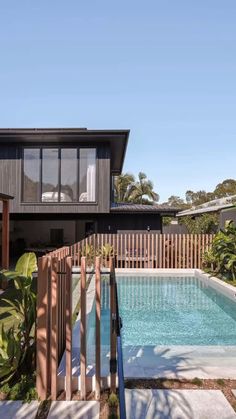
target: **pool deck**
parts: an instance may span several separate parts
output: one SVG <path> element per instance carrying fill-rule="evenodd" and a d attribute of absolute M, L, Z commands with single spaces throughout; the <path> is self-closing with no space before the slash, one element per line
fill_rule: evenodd
<path fill-rule="evenodd" d="M 236 414 L 220 390 L 143 390 L 139 389 L 129 390 L 125 389 L 127 419 L 143 419 L 148 418 L 165 419 L 169 418 L 174 419 L 236 419 Z"/>

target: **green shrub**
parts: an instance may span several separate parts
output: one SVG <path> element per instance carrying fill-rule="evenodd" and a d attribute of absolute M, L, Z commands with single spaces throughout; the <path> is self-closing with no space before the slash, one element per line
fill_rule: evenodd
<path fill-rule="evenodd" d="M 6 333 L 3 326 L 0 335 L 0 378 L 5 382 L 11 380 L 15 375 L 19 375 L 19 371 L 26 369 L 31 372 L 35 348 L 35 336 L 34 336 L 36 316 L 36 295 L 33 284 L 33 280 L 32 273 L 37 269 L 35 253 L 26 253 L 19 259 L 16 265 L 16 272 L 5 271 L 1 274 L 14 281 L 15 288 L 18 290 L 18 298 L 13 300 L 3 299 L 8 305 L 8 312 L 13 313 L 19 322 L 16 330 L 13 326 Z"/>
<path fill-rule="evenodd" d="M 192 384 L 199 386 L 199 387 L 202 386 L 203 382 L 202 380 L 197 377 L 196 377 L 192 380 Z"/>
<path fill-rule="evenodd" d="M 8 395 L 10 392 L 10 387 L 8 383 L 4 384 L 0 389 L 0 393 L 2 393 L 6 395 Z"/>
<path fill-rule="evenodd" d="M 236 280 L 236 228 L 231 221 L 225 229 L 218 232 L 213 240 L 212 246 L 209 250 L 204 256 L 204 266 L 206 271 L 215 274 L 219 274 L 225 278 L 231 280 Z"/>
<path fill-rule="evenodd" d="M 11 400 L 22 400 L 25 402 L 29 402 L 38 398 L 35 386 L 35 377 L 33 376 L 22 375 L 19 381 L 14 385 L 12 387 L 10 391 L 9 398 Z"/>
<path fill-rule="evenodd" d="M 110 408 L 118 407 L 118 398 L 116 394 L 115 393 L 111 393 L 108 400 L 108 404 Z"/>
<path fill-rule="evenodd" d="M 217 384 L 223 387 L 224 385 L 225 387 L 225 381 L 222 379 L 217 379 Z"/>

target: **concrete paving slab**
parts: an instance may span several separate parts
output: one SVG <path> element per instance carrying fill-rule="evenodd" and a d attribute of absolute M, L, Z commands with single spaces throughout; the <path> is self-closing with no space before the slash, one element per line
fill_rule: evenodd
<path fill-rule="evenodd" d="M 47 419 L 99 419 L 100 403 L 95 401 L 54 401 L 51 405 Z"/>
<path fill-rule="evenodd" d="M 232 389 L 232 392 L 235 397 L 236 397 L 236 389 Z"/>
<path fill-rule="evenodd" d="M 0 418 L 7 419 L 35 419 L 39 405 L 39 402 L 35 401 L 33 401 L 29 403 L 22 403 L 22 401 L 0 401 Z"/>
<path fill-rule="evenodd" d="M 130 390 L 126 389 L 125 392 L 126 401 L 127 419 L 196 419 L 236 419 L 236 414 L 220 390 L 144 390 L 138 389 Z"/>

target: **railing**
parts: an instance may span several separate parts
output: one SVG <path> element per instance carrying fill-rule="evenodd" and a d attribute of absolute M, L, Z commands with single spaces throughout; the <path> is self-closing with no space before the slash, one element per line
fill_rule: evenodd
<path fill-rule="evenodd" d="M 70 252 L 74 265 L 80 265 L 80 260 L 82 255 L 86 254 L 86 248 L 88 253 L 95 254 L 101 253 L 104 264 L 108 264 L 107 258 L 104 254 L 104 246 L 109 243 L 111 247 L 108 257 L 116 255 L 116 268 L 202 268 L 203 255 L 210 248 L 214 235 L 210 234 L 173 234 L 133 233 L 123 233 L 119 234 L 94 234 L 70 247 Z"/>

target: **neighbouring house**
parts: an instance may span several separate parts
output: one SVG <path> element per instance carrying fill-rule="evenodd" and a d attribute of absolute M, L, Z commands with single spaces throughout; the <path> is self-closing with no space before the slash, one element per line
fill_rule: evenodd
<path fill-rule="evenodd" d="M 188 216 L 195 217 L 200 216 L 207 213 L 219 213 L 219 228 L 223 229 L 231 220 L 236 224 L 236 195 L 231 195 L 233 196 L 229 196 L 212 200 L 205 203 L 183 211 L 181 211 L 175 216 L 180 217 Z"/>
<path fill-rule="evenodd" d="M 11 216 L 10 233 L 12 250 L 19 254 L 26 249 L 48 248 L 65 244 L 71 244 L 93 233 L 142 232 L 147 231 L 162 232 L 162 216 L 174 216 L 178 210 L 156 205 L 114 204 L 113 199 L 113 176 L 121 174 L 130 130 L 89 130 L 84 128 L 72 129 L 63 128 L 61 129 L 0 129 L 0 189 L 3 193 L 14 196 L 14 200 L 10 202 Z"/>

